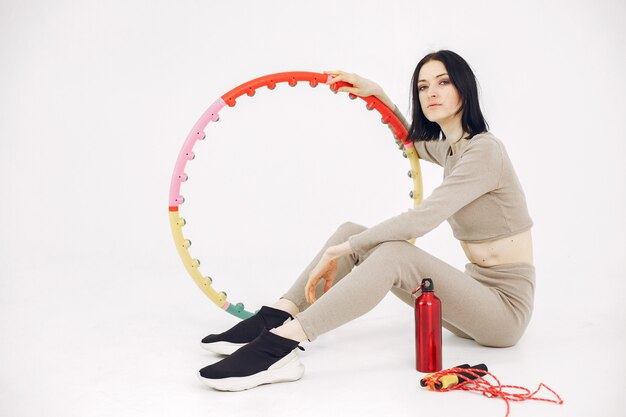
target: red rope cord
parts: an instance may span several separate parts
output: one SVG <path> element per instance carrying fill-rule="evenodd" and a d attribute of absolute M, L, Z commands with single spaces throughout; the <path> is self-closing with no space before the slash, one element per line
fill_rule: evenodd
<path fill-rule="evenodd" d="M 512 385 L 502 385 L 496 376 L 487 371 L 473 368 L 451 368 L 428 375 L 423 379 L 429 389 L 442 392 L 454 390 L 461 390 L 477 392 L 489 398 L 498 397 L 502 398 L 506 404 L 506 417 L 510 415 L 510 401 L 522 401 L 531 400 L 548 402 L 558 404 L 563 404 L 563 400 L 556 392 L 546 385 L 542 383 L 539 384 L 536 390 L 532 392 L 528 389 L 520 386 Z M 463 382 L 446 388 L 438 389 L 435 388 L 435 384 L 443 375 L 455 375 L 459 378 L 463 379 Z M 545 398 L 536 396 L 543 387 L 552 393 L 556 399 L 550 398 Z M 471 375 L 474 380 L 468 380 L 464 378 L 462 374 Z M 485 377 L 491 377 L 495 382 L 491 382 Z M 518 392 L 514 392 L 510 390 L 518 390 Z"/>

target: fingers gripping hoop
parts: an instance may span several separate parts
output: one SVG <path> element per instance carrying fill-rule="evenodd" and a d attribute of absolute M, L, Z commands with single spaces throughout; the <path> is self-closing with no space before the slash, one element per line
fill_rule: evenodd
<path fill-rule="evenodd" d="M 246 311 L 243 303 L 229 303 L 226 292 L 215 290 L 212 285 L 213 281 L 211 277 L 203 275 L 200 271 L 200 261 L 192 257 L 189 251 L 192 242 L 184 237 L 182 229 L 186 222 L 180 215 L 180 206 L 184 203 L 185 199 L 180 193 L 181 184 L 188 179 L 185 169 L 187 162 L 194 159 L 193 147 L 198 140 L 203 140 L 206 136 L 204 131 L 208 124 L 219 120 L 219 113 L 225 106 L 234 107 L 238 98 L 245 94 L 252 97 L 258 88 L 266 87 L 272 90 L 280 83 L 286 83 L 293 88 L 299 82 L 308 82 L 311 87 L 315 87 L 319 84 L 329 84 L 332 77 L 326 74 L 311 72 L 283 72 L 264 76 L 247 82 L 229 91 L 212 104 L 207 109 L 190 131 L 179 153 L 171 179 L 169 198 L 169 214 L 171 230 L 178 253 L 188 273 L 201 290 L 219 307 L 229 313 L 242 319 L 250 317 L 253 313 Z M 404 144 L 404 150 L 403 155 L 409 160 L 411 169 L 408 174 L 413 181 L 413 189 L 409 194 L 413 201 L 414 207 L 420 204 L 422 200 L 422 176 L 417 154 L 411 141 L 407 141 L 407 132 L 402 123 L 393 112 L 376 97 L 370 96 L 360 98 L 365 101 L 367 110 L 376 110 L 382 117 L 381 121 L 389 127 L 395 138 Z M 330 89 L 336 93 L 338 88 L 352 85 L 344 82 L 330 83 Z M 358 97 L 353 94 L 348 94 L 352 100 Z"/>

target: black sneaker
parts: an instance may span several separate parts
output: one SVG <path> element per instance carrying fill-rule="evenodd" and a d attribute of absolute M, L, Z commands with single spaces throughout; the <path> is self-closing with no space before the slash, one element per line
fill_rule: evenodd
<path fill-rule="evenodd" d="M 230 329 L 220 334 L 212 334 L 202 339 L 201 346 L 210 351 L 220 354 L 229 355 L 244 345 L 250 342 L 260 335 L 263 331 L 278 327 L 288 320 L 293 318 L 290 314 L 285 311 L 266 306 L 264 306 L 254 315 L 238 323 Z"/>
<path fill-rule="evenodd" d="M 276 335 L 265 329 L 262 334 L 249 343 L 239 349 L 230 356 L 222 360 L 204 368 L 199 371 L 199 377 L 202 382 L 215 389 L 222 391 L 243 391 L 264 384 L 279 382 L 295 381 L 301 378 L 304 372 L 304 367 L 299 360 L 296 352 L 297 348 L 304 350 L 296 341 Z"/>

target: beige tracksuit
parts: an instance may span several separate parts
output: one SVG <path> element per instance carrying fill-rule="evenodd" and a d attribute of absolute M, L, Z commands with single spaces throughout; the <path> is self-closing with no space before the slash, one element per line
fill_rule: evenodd
<path fill-rule="evenodd" d="M 418 238 L 414 246 L 405 240 L 421 237 L 447 219 L 456 238 L 463 241 L 480 242 L 511 236 L 529 229 L 533 224 L 528 212 L 524 193 L 502 142 L 488 132 L 461 141 L 455 153 L 446 140 L 414 142 L 419 158 L 444 167 L 443 182 L 418 206 L 369 228 L 349 222 L 340 226 L 283 297 L 295 303 L 302 310 L 297 316 L 309 340 L 350 321 L 371 310 L 390 290 L 407 303 L 413 304 L 411 293 L 425 277 L 433 279 L 436 295 L 441 299 L 444 327 L 461 337 L 472 338 L 482 345 L 503 347 L 514 345 L 522 335 L 532 315 L 535 277 L 535 267 L 527 262 L 484 267 L 469 262 L 462 272 L 422 250 Z M 348 240 L 355 253 L 338 259 L 338 272 L 333 286 L 325 295 L 318 287 L 318 300 L 311 306 L 306 302 L 304 290 L 309 274 L 327 247 L 342 243 Z"/>

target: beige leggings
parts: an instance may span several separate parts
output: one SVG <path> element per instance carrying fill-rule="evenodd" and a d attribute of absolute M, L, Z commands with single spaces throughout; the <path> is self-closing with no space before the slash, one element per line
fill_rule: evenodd
<path fill-rule="evenodd" d="M 487 267 L 471 263 L 466 264 L 465 273 L 405 241 L 392 241 L 379 244 L 360 258 L 355 253 L 338 259 L 338 271 L 332 288 L 323 295 L 323 282 L 317 288 L 317 301 L 311 305 L 307 303 L 304 292 L 309 273 L 318 262 L 327 247 L 345 242 L 351 236 L 367 229 L 363 226 L 349 222 L 341 225 L 288 291 L 281 297 L 291 301 L 299 307 L 300 313 L 296 316 L 309 340 L 313 341 L 320 335 L 344 324 L 368 312 L 380 302 L 390 290 L 412 307 L 414 302 L 411 292 L 417 288 L 422 278 L 433 278 L 435 293 L 442 301 L 443 326 L 458 336 L 473 339 L 481 345 L 497 347 L 513 346 L 521 337 L 531 317 L 533 306 L 535 275 L 534 265 L 527 263 L 516 263 Z"/>

